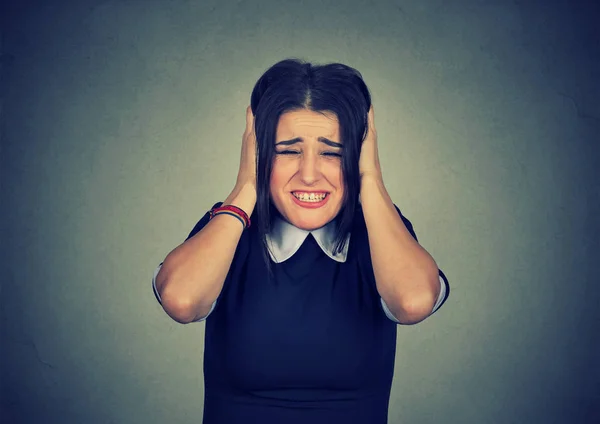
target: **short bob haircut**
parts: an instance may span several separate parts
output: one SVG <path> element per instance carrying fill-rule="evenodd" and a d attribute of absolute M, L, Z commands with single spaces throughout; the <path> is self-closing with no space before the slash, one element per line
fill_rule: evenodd
<path fill-rule="evenodd" d="M 272 218 L 278 213 L 271 201 L 270 190 L 270 180 L 275 149 L 275 141 L 277 126 L 281 115 L 287 112 L 303 109 L 319 112 L 333 113 L 338 119 L 341 139 L 344 146 L 342 150 L 342 168 L 344 188 L 344 196 L 341 209 L 335 220 L 336 224 L 335 228 L 334 251 L 339 252 L 343 249 L 347 234 L 352 226 L 358 202 L 360 187 L 359 162 L 361 147 L 368 130 L 368 112 L 371 105 L 371 97 L 367 87 L 358 71 L 344 64 L 336 63 L 316 65 L 297 59 L 285 59 L 270 67 L 259 79 L 255 85 L 251 95 L 251 108 L 255 118 L 255 125 L 257 152 L 257 193 L 256 216 L 258 231 L 262 239 L 265 261 L 271 271 L 266 235 L 271 229 Z"/>

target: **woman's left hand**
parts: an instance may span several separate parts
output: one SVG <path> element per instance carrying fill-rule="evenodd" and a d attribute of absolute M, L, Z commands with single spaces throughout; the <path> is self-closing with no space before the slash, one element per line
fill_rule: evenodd
<path fill-rule="evenodd" d="M 376 129 L 374 123 L 374 110 L 372 104 L 368 114 L 368 132 L 366 137 L 362 144 L 359 161 L 359 170 L 361 181 L 365 176 L 374 177 L 381 180 L 381 172 L 378 154 Z"/>

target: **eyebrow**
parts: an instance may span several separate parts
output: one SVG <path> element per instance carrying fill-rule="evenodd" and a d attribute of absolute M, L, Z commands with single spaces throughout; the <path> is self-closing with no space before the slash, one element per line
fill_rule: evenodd
<path fill-rule="evenodd" d="M 343 148 L 343 145 L 341 143 L 335 142 L 331 140 L 324 137 L 318 137 L 317 139 L 318 141 L 323 143 L 332 147 L 341 148 Z M 300 137 L 296 137 L 296 138 L 288 140 L 278 142 L 274 145 L 278 146 L 280 145 L 289 146 L 294 144 L 303 142 L 303 139 Z"/>

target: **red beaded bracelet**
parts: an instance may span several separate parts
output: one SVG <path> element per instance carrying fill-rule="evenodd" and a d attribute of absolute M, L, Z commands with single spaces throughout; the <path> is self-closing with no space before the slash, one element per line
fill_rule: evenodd
<path fill-rule="evenodd" d="M 218 207 L 211 209 L 210 214 L 210 219 L 211 219 L 220 212 L 223 213 L 233 214 L 240 217 L 244 223 L 244 228 L 249 228 L 251 224 L 250 218 L 248 216 L 243 210 L 233 205 L 223 205 L 225 206 Z"/>

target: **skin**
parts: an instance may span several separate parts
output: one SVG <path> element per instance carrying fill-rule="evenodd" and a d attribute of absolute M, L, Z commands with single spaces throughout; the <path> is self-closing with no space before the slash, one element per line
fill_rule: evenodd
<path fill-rule="evenodd" d="M 284 113 L 281 117 L 277 127 L 275 145 L 276 154 L 274 160 L 270 183 L 271 200 L 284 219 L 296 227 L 306 230 L 312 230 L 322 227 L 335 218 L 341 209 L 344 191 L 341 161 L 342 148 L 329 145 L 319 139 L 324 138 L 341 145 L 338 119 L 332 114 L 324 114 L 304 109 Z M 327 192 L 326 204 L 317 208 L 304 207 L 295 201 L 292 193 L 322 193 Z M 279 144 L 291 140 L 291 144 Z"/>
<path fill-rule="evenodd" d="M 369 112 L 369 130 L 361 149 L 359 162 L 361 203 L 367 228 L 372 262 L 378 292 L 398 320 L 405 324 L 413 324 L 424 319 L 430 314 L 439 292 L 438 269 L 434 259 L 412 237 L 400 217 L 384 185 L 379 163 L 373 107 Z M 302 137 L 302 141 L 289 146 L 277 146 L 276 151 L 291 150 L 293 154 L 276 156 L 270 186 L 273 201 L 283 216 L 295 226 L 308 230 L 319 228 L 329 222 L 339 213 L 344 191 L 340 158 L 324 154 L 340 152 L 339 148 L 330 147 L 319 141 L 319 136 L 340 143 L 337 118 L 305 110 L 299 110 L 282 116 L 278 125 L 276 142 Z M 226 215 L 217 215 L 200 232 L 177 247 L 166 258 L 156 280 L 156 286 L 166 312 L 178 322 L 187 323 L 207 315 L 211 305 L 220 293 L 243 230 L 239 222 Z M 254 118 L 249 106 L 246 111 L 246 127 L 243 135 L 240 167 L 235 187 L 224 203 L 238 206 L 251 215 L 256 203 L 255 146 Z M 331 197 L 323 207 L 310 209 L 299 207 L 290 196 L 294 190 L 327 191 Z"/>
<path fill-rule="evenodd" d="M 370 250 L 378 292 L 399 321 L 406 324 L 413 324 L 422 320 L 429 315 L 439 292 L 438 269 L 436 263 L 426 250 L 415 241 L 401 219 L 384 185 L 379 159 L 373 106 L 368 112 L 368 133 L 361 147 L 359 167 L 361 185 L 360 196 L 369 238 Z M 341 158 L 333 155 L 341 153 L 342 147 L 332 147 L 323 142 L 323 138 L 341 144 L 338 119 L 332 114 L 325 114 L 303 109 L 282 114 L 278 124 L 276 138 L 276 152 L 270 185 L 272 201 L 285 219 L 293 225 L 306 230 L 320 228 L 335 218 L 341 208 L 344 191 Z M 291 193 L 298 192 L 328 192 L 328 200 L 323 206 L 316 208 L 306 208 L 296 202 Z M 292 140 L 293 144 L 280 145 L 287 140 Z"/>
<path fill-rule="evenodd" d="M 378 157 L 377 136 L 374 120 L 374 111 L 372 106 L 368 115 L 368 132 L 362 146 L 359 163 L 360 175 L 360 198 L 367 229 L 372 263 L 378 292 L 388 306 L 393 315 L 403 324 L 414 324 L 421 321 L 430 315 L 440 290 L 437 264 L 428 252 L 413 238 L 401 219 L 385 187 Z"/>

